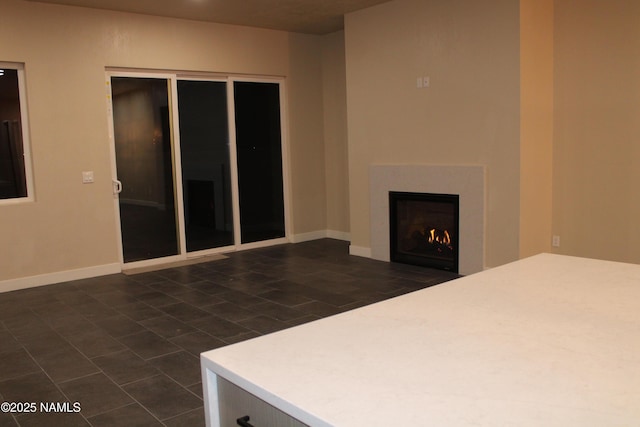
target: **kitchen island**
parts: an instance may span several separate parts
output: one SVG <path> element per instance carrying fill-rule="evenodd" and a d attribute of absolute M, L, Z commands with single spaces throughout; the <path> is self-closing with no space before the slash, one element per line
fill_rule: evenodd
<path fill-rule="evenodd" d="M 539 255 L 324 319 L 201 354 L 207 426 L 233 426 L 240 417 L 255 427 L 282 426 L 485 426 L 627 426 L 640 424 L 640 265 L 547 254 Z M 277 415 L 253 415 L 253 402 Z"/>

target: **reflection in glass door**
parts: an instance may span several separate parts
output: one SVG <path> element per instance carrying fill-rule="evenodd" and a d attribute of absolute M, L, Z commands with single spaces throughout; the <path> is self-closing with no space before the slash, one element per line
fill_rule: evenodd
<path fill-rule="evenodd" d="M 241 236 L 242 243 L 246 243 L 280 238 L 285 236 L 285 227 L 280 106 L 280 87 L 279 83 L 235 81 L 234 85 L 236 138 Z"/>
<path fill-rule="evenodd" d="M 150 78 L 111 77 L 114 135 L 117 175 L 121 185 L 119 200 L 120 218 L 124 263 L 174 255 L 178 254 L 178 244 L 174 196 L 172 151 L 169 108 L 168 79 Z"/>
<path fill-rule="evenodd" d="M 225 246 L 234 245 L 228 125 L 226 82 L 214 81 L 191 81 L 181 80 L 177 82 L 178 100 L 183 202 L 187 252 L 191 252 Z"/>

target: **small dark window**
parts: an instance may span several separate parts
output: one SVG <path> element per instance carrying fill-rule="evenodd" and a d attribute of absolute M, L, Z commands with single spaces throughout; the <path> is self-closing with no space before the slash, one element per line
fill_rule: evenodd
<path fill-rule="evenodd" d="M 23 69 L 21 65 L 9 64 L 0 62 L 0 199 L 13 199 L 26 198 L 30 196 L 30 186 L 29 153 L 26 135 L 24 95 L 21 91 L 23 87 Z"/>

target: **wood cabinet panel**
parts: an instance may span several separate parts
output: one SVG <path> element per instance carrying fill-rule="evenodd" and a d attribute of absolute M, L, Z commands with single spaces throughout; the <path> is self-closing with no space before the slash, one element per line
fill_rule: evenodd
<path fill-rule="evenodd" d="M 251 425 L 255 427 L 308 427 L 308 425 L 301 422 L 267 403 L 237 386 L 218 376 L 217 380 L 220 418 L 221 426 L 237 426 L 237 419 L 244 416 L 249 416 Z"/>

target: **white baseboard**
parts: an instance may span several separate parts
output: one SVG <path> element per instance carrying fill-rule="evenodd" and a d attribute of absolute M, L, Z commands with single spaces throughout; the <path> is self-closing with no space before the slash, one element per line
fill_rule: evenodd
<path fill-rule="evenodd" d="M 0 293 L 46 285 L 106 275 L 120 273 L 121 271 L 121 264 L 115 263 L 79 269 L 58 272 L 21 278 L 0 281 Z"/>
<path fill-rule="evenodd" d="M 318 230 L 318 231 L 296 234 L 292 235 L 290 239 L 291 243 L 298 243 L 326 238 L 326 230 Z"/>
<path fill-rule="evenodd" d="M 344 241 L 349 241 L 351 240 L 350 233 L 348 232 L 344 232 L 332 230 L 327 230 L 327 236 L 325 237 L 329 238 Z"/>
<path fill-rule="evenodd" d="M 338 240 L 350 241 L 350 233 L 331 230 L 318 230 L 318 231 L 296 234 L 293 235 L 290 240 L 293 243 L 298 243 L 315 240 L 326 238 L 330 238 Z"/>
<path fill-rule="evenodd" d="M 29 288 L 70 281 L 118 273 L 122 272 L 122 267 L 120 263 L 115 263 L 85 268 L 58 272 L 46 274 L 6 280 L 0 282 L 0 293 Z M 290 239 L 292 243 L 296 243 L 327 238 L 346 241 L 350 241 L 350 233 L 331 230 L 319 230 L 319 231 L 297 234 Z M 371 257 L 371 252 L 369 248 L 361 248 L 350 246 L 350 253 L 354 255 L 366 257 Z M 261 247 L 266 244 L 257 243 L 254 247 Z"/>
<path fill-rule="evenodd" d="M 371 248 L 355 246 L 354 245 L 350 245 L 349 250 L 349 254 L 351 255 L 363 257 L 367 258 L 371 258 L 372 255 Z"/>

